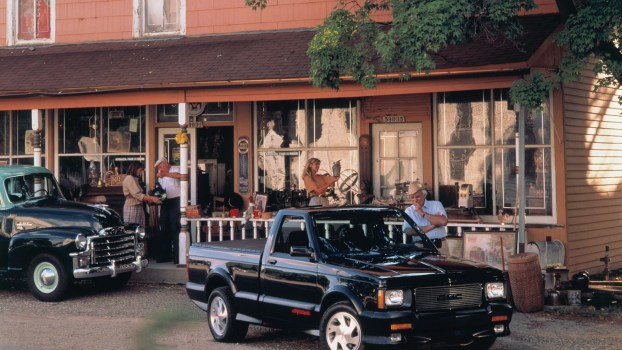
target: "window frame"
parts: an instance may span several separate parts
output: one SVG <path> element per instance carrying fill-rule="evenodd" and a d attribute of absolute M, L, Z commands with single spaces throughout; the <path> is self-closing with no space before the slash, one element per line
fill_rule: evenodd
<path fill-rule="evenodd" d="M 147 17 L 145 2 L 149 0 L 133 0 L 133 38 L 153 37 L 166 36 L 186 35 L 186 0 L 178 0 L 179 12 L 178 26 L 176 30 L 163 30 L 159 32 L 153 32 L 147 31 L 147 22 L 146 15 Z"/>
<path fill-rule="evenodd" d="M 18 38 L 19 32 L 19 0 L 7 0 L 7 34 L 6 36 L 7 46 L 14 46 L 32 44 L 47 44 L 55 42 L 56 0 L 49 0 L 49 10 L 50 34 L 49 38 L 20 39 Z"/>
<path fill-rule="evenodd" d="M 463 148 L 479 149 L 488 150 L 491 157 L 492 177 L 492 192 L 491 196 L 492 208 L 499 208 L 496 191 L 502 190 L 502 184 L 497 182 L 497 177 L 495 171 L 497 164 L 496 156 L 498 151 L 503 150 L 508 150 L 515 151 L 515 143 L 505 143 L 497 139 L 495 114 L 496 92 L 506 90 L 509 88 L 498 88 L 496 89 L 483 89 L 464 91 L 465 93 L 478 92 L 486 92 L 491 98 L 486 102 L 490 105 L 487 112 L 490 116 L 490 139 L 489 143 L 463 146 L 440 145 L 439 138 L 438 139 L 440 124 L 439 120 L 440 116 L 439 105 L 441 102 L 442 94 L 449 93 L 461 93 L 458 91 L 449 91 L 433 93 L 433 104 L 434 162 L 434 179 L 435 193 L 439 193 L 440 177 L 438 170 L 439 165 L 440 153 L 444 151 L 454 149 L 458 147 Z M 554 112 L 552 106 L 553 97 L 550 91 L 546 104 L 548 108 L 549 128 L 548 143 L 542 143 L 524 144 L 525 151 L 537 149 L 548 149 L 550 154 L 550 171 L 551 203 L 551 215 L 525 215 L 525 220 L 527 224 L 554 224 L 557 222 L 556 183 L 554 128 Z M 480 215 L 485 221 L 494 222 L 498 220 L 496 212 L 489 215 Z M 533 113 L 542 113 L 538 111 Z"/>

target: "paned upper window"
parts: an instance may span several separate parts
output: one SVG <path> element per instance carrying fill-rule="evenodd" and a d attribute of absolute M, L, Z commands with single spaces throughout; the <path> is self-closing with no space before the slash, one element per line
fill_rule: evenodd
<path fill-rule="evenodd" d="M 7 45 L 17 45 L 23 43 L 48 43 L 53 41 L 54 37 L 55 4 L 56 0 L 12 0 L 7 2 L 8 21 L 7 30 L 8 31 L 7 40 Z"/>
<path fill-rule="evenodd" d="M 138 10 L 133 12 L 136 14 L 135 21 L 135 37 L 161 35 L 172 35 L 185 34 L 185 0 L 135 0 L 135 5 Z"/>

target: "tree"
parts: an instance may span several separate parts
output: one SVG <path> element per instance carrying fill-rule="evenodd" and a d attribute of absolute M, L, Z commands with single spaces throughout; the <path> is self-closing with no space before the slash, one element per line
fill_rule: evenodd
<path fill-rule="evenodd" d="M 518 21 L 518 12 L 534 9 L 536 5 L 532 0 L 343 0 L 318 28 L 307 49 L 311 60 L 310 76 L 314 86 L 338 89 L 346 76 L 367 88 L 374 88 L 379 82 L 379 72 L 398 72 L 402 79 L 408 79 L 413 72 L 429 72 L 435 68 L 434 55 L 450 45 L 461 44 L 484 37 L 489 40 L 513 40 L 516 44 L 522 29 Z M 564 48 L 562 62 L 559 69 L 546 75 L 537 71 L 526 79 L 517 80 L 510 91 L 514 100 L 531 108 L 538 108 L 548 95 L 548 91 L 563 81 L 576 79 L 592 57 L 596 63 L 593 72 L 600 77 L 594 89 L 603 86 L 619 87 L 622 75 L 622 55 L 620 43 L 620 31 L 622 19 L 622 0 L 557 0 L 566 19 L 565 28 L 556 38 L 556 43 Z M 246 0 L 246 4 L 254 9 L 267 7 L 268 0 Z M 376 21 L 383 14 L 390 14 L 393 21 L 384 23 Z"/>

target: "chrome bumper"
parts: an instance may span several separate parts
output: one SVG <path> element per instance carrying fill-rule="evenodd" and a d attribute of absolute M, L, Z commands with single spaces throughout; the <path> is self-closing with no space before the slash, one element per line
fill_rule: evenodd
<path fill-rule="evenodd" d="M 134 271 L 139 272 L 143 269 L 141 268 L 147 267 L 148 263 L 148 259 L 143 259 L 139 255 L 136 260 L 130 263 L 122 264 L 117 264 L 114 262 L 107 266 L 93 267 L 80 268 L 76 268 L 76 262 L 74 261 L 73 277 L 77 279 L 105 276 L 116 277 L 119 273 L 132 272 Z"/>

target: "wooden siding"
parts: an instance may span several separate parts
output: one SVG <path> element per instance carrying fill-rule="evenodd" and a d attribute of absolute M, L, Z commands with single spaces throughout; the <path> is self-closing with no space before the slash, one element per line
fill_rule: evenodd
<path fill-rule="evenodd" d="M 254 31 L 277 30 L 299 28 L 312 28 L 320 25 L 338 4 L 339 0 L 288 0 L 270 1 L 267 9 L 254 11 L 245 5 L 243 0 L 216 0 L 212 1 L 198 0 L 186 0 L 186 35 L 199 35 Z M 132 40 L 133 4 L 132 0 L 56 0 L 56 43 L 70 43 L 111 40 Z M 535 0 L 539 7 L 527 15 L 557 13 L 556 0 Z M 0 41 L 2 46 L 6 46 L 6 1 L 1 1 L 0 6 Z M 390 15 L 378 14 L 377 21 L 390 21 Z"/>
<path fill-rule="evenodd" d="M 611 268 L 622 268 L 622 152 L 619 147 L 622 142 L 622 110 L 618 98 L 622 93 L 622 89 L 601 88 L 595 94 L 593 91 L 595 79 L 589 66 L 578 81 L 564 84 L 564 139 L 566 175 L 567 209 L 567 243 L 566 260 L 571 272 L 587 270 L 591 273 L 601 273 L 604 267 L 600 259 L 605 255 L 605 245 L 610 247 Z"/>

